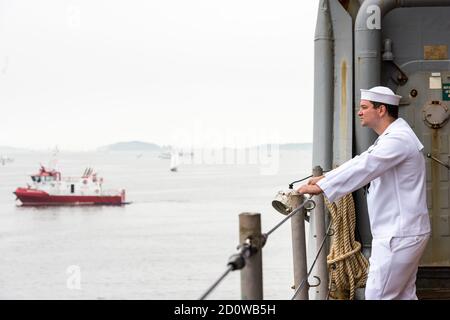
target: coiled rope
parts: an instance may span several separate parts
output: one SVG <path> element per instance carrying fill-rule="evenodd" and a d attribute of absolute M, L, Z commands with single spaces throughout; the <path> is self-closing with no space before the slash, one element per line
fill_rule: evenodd
<path fill-rule="evenodd" d="M 330 297 L 334 299 L 348 299 L 353 300 L 355 296 L 355 290 L 365 286 L 367 278 L 369 262 L 363 255 L 361 251 L 361 244 L 355 240 L 354 232 L 356 223 L 355 210 L 352 194 L 348 194 L 336 202 L 331 203 L 324 197 L 326 204 L 331 215 L 334 233 L 332 239 L 332 243 L 329 255 L 327 257 L 327 262 L 330 280 Z"/>

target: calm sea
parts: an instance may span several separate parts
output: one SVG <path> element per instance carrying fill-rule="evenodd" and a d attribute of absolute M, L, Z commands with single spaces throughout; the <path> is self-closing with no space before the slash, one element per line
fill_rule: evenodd
<path fill-rule="evenodd" d="M 284 217 L 271 207 L 271 201 L 279 190 L 286 190 L 289 182 L 307 176 L 311 170 L 311 150 L 284 150 L 271 156 L 272 173 L 257 164 L 180 164 L 178 172 L 170 172 L 168 159 L 160 159 L 157 153 L 59 153 L 58 166 L 64 176 L 80 176 L 86 167 L 93 167 L 104 179 L 105 188 L 126 188 L 127 198 L 132 204 L 120 207 L 51 207 L 39 208 L 19 207 L 12 193 L 17 186 L 24 186 L 30 181 L 29 174 L 37 172 L 40 163 L 47 164 L 51 157 L 48 153 L 28 153 L 8 154 L 15 160 L 0 167 L 0 299 L 197 299 L 224 272 L 229 255 L 235 253 L 238 242 L 238 215 L 242 212 L 261 212 L 263 233 L 272 227 Z M 271 235 L 263 251 L 264 299 L 289 299 L 292 295 L 293 278 L 290 223 L 286 223 Z M 207 299 L 240 299 L 240 279 L 237 271 L 230 274 Z"/>

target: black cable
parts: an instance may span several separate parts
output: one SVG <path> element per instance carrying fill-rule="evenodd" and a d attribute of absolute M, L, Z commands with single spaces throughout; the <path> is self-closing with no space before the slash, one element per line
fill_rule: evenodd
<path fill-rule="evenodd" d="M 299 180 L 294 181 L 289 184 L 289 189 L 293 189 L 293 185 L 296 183 L 303 181 L 309 178 L 313 177 L 313 175 L 309 175 L 311 176 L 308 176 Z"/>
<path fill-rule="evenodd" d="M 205 292 L 198 300 L 204 300 L 220 283 L 230 272 L 235 270 L 239 270 L 245 267 L 246 262 L 245 261 L 245 257 L 249 257 L 255 253 L 254 249 L 251 245 L 251 243 L 246 241 L 246 242 L 238 247 L 239 248 L 239 252 L 230 256 L 229 260 L 227 264 L 227 269 Z"/>
<path fill-rule="evenodd" d="M 313 177 L 313 175 L 310 175 L 306 177 L 299 180 L 294 181 L 289 184 L 289 189 L 293 189 L 293 185 L 296 183 L 301 182 L 309 178 Z M 329 170 L 325 171 L 321 171 L 324 173 L 331 171 Z"/>
<path fill-rule="evenodd" d="M 298 294 L 303 288 L 303 287 L 307 281 L 307 280 L 312 272 L 313 269 L 321 251 L 322 251 L 323 247 L 328 236 L 330 236 L 329 232 L 331 228 L 331 222 L 328 227 L 325 235 L 320 246 L 315 258 L 311 266 L 309 271 L 306 276 L 306 278 L 302 280 L 299 286 L 291 299 L 293 301 Z"/>
<path fill-rule="evenodd" d="M 211 287 L 207 290 L 206 291 L 199 299 L 200 300 L 204 300 L 217 286 L 233 269 L 234 268 L 230 265 L 228 265 L 227 269 L 219 278 Z"/>

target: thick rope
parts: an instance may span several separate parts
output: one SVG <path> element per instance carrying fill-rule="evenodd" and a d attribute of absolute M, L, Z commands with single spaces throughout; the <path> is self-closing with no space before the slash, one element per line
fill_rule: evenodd
<path fill-rule="evenodd" d="M 354 204 L 352 194 L 348 194 L 336 202 L 331 204 L 325 197 L 325 202 L 331 215 L 334 233 L 330 252 L 327 257 L 327 261 L 330 279 L 330 297 L 334 299 L 348 299 L 353 300 L 355 296 L 355 292 L 356 288 L 364 287 L 366 283 L 369 263 L 361 252 L 361 244 L 355 240 L 354 234 L 356 221 Z"/>

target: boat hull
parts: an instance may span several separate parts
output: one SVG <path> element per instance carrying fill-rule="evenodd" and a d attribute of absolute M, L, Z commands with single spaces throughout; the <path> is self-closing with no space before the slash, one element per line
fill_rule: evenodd
<path fill-rule="evenodd" d="M 48 206 L 53 205 L 57 206 L 66 205 L 121 205 L 126 204 L 122 195 L 101 195 L 97 196 L 83 195 L 51 195 L 44 191 L 34 189 L 18 188 L 14 193 L 21 202 L 23 206 Z"/>

